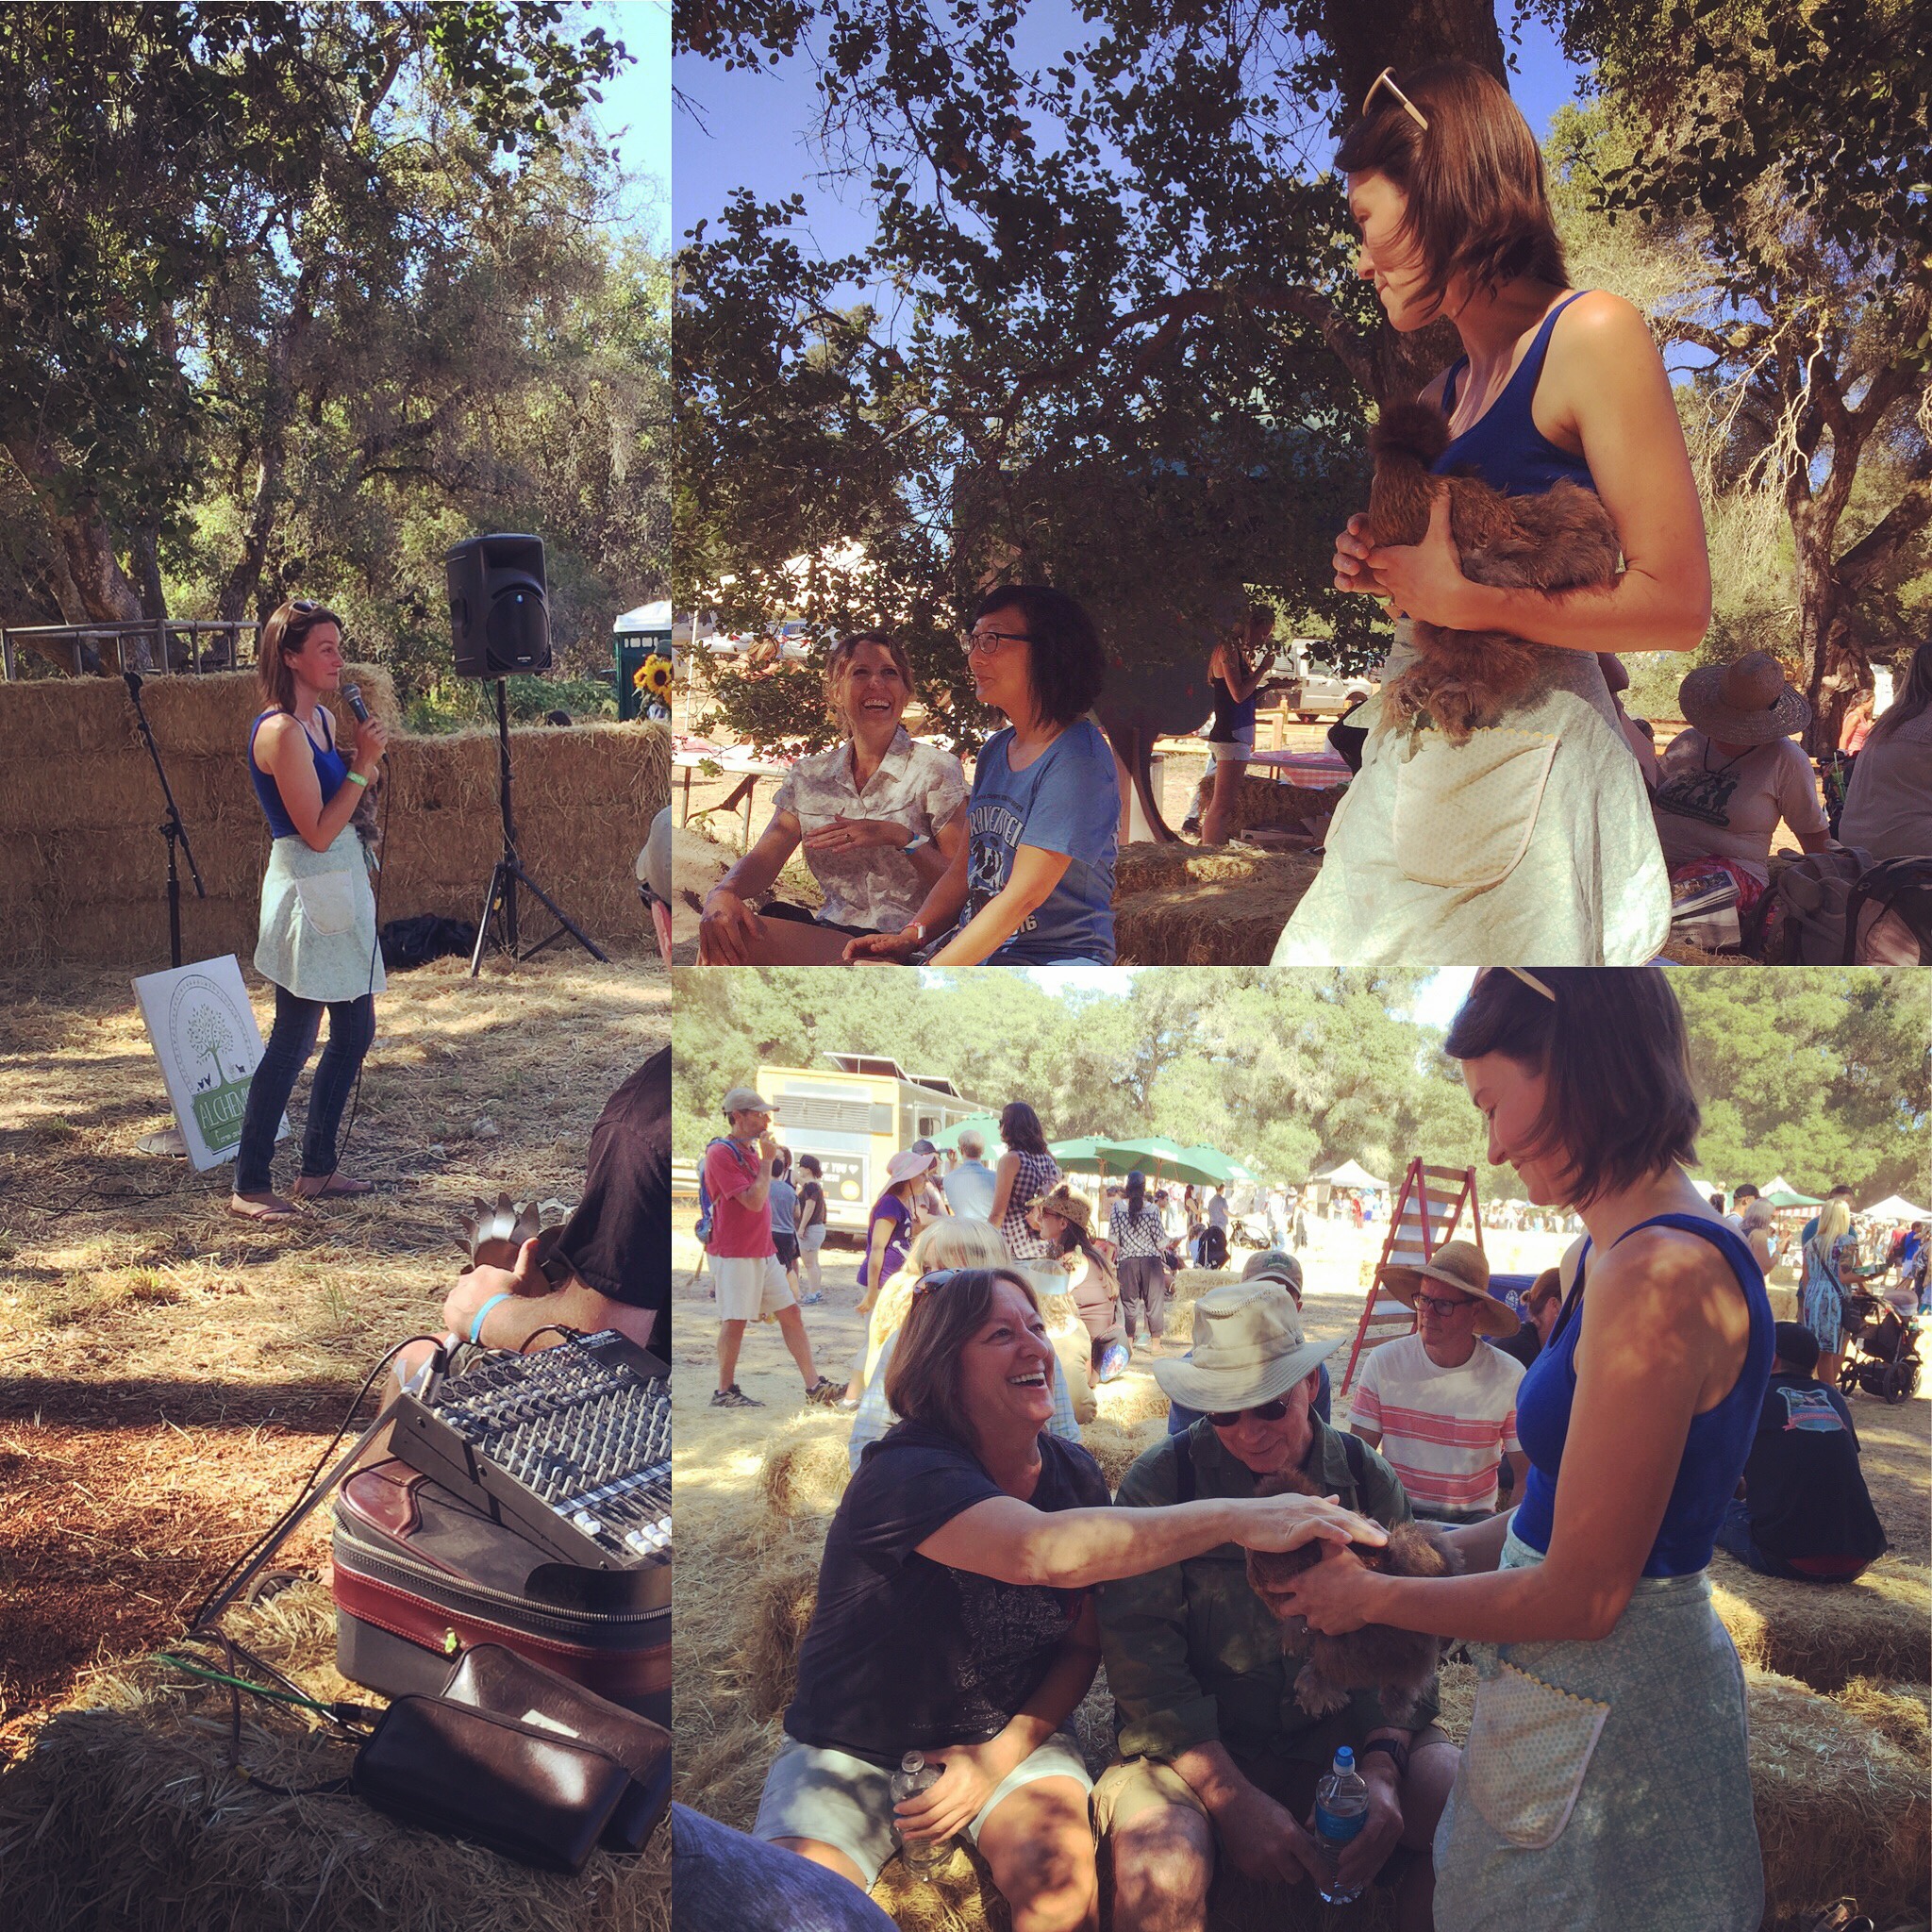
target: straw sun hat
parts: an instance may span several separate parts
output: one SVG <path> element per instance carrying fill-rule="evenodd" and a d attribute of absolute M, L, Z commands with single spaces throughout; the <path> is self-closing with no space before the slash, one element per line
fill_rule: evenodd
<path fill-rule="evenodd" d="M 1391 1296 L 1412 1308 L 1424 1280 L 1441 1283 L 1477 1299 L 1475 1324 L 1478 1332 L 1503 1337 L 1515 1335 L 1522 1324 L 1511 1307 L 1491 1291 L 1489 1267 L 1481 1251 L 1472 1241 L 1451 1241 L 1437 1250 L 1431 1259 L 1419 1268 L 1390 1266 L 1381 1271 L 1381 1284 Z"/>
<path fill-rule="evenodd" d="M 1039 1217 L 1043 1212 L 1051 1213 L 1076 1225 L 1082 1234 L 1089 1233 L 1091 1210 L 1088 1201 L 1063 1182 L 1033 1200 L 1024 1212 L 1027 1224 L 1037 1233 L 1041 1232 Z"/>
<path fill-rule="evenodd" d="M 1705 666 L 1689 674 L 1680 684 L 1680 708 L 1685 719 L 1710 739 L 1736 744 L 1759 744 L 1803 730 L 1811 718 L 1811 707 L 1788 682 L 1778 663 L 1765 653 L 1753 651 L 1728 664 Z"/>
<path fill-rule="evenodd" d="M 1158 1385 L 1173 1401 L 1204 1412 L 1224 1413 L 1253 1407 L 1281 1396 L 1318 1367 L 1335 1344 L 1307 1339 L 1299 1308 L 1284 1283 L 1264 1277 L 1215 1288 L 1194 1302 L 1192 1358 L 1157 1358 L 1151 1365 Z"/>

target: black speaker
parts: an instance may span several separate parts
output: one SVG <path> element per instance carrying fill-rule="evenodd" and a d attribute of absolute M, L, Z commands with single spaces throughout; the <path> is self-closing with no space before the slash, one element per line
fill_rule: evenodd
<path fill-rule="evenodd" d="M 552 663 L 542 541 L 535 536 L 500 534 L 478 537 L 454 546 L 445 555 L 447 588 L 455 649 L 455 669 L 459 675 L 494 680 L 513 674 L 548 671 Z"/>

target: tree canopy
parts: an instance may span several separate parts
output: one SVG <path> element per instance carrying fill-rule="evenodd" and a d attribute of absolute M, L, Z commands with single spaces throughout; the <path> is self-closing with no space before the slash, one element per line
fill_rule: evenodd
<path fill-rule="evenodd" d="M 1187 711 L 1199 693 L 1178 675 L 1246 595 L 1270 598 L 1293 627 L 1332 633 L 1344 663 L 1378 651 L 1374 607 L 1329 590 L 1331 536 L 1365 493 L 1364 417 L 1449 359 L 1446 327 L 1397 339 L 1353 272 L 1353 241 L 1324 144 L 1378 71 L 1453 54 L 1507 72 L 1497 8 L 1482 0 L 1356 7 L 1287 0 L 1237 8 L 1092 0 L 1049 46 L 1024 0 L 971 8 L 869 0 L 681 8 L 678 43 L 721 63 L 808 66 L 827 166 L 865 191 L 875 228 L 865 248 L 828 261 L 810 245 L 803 197 L 763 206 L 743 192 L 696 225 L 681 252 L 675 347 L 681 425 L 676 597 L 747 627 L 796 611 L 831 629 L 885 622 L 905 634 L 951 727 L 971 739 L 974 718 L 949 637 L 978 587 L 1000 575 L 1051 580 L 1091 603 L 1113 649 L 1116 683 Z M 1586 0 L 1529 0 L 1585 70 L 1595 102 L 1562 128 L 1565 240 L 1608 237 L 1662 342 L 1693 345 L 1702 372 L 1686 379 L 1685 413 L 1707 418 L 1705 492 L 1740 582 L 1717 647 L 1787 649 L 1830 732 L 1846 691 L 1909 645 L 1932 509 L 1925 448 L 1927 0 L 1847 0 L 1794 10 L 1748 0 L 1657 0 L 1634 8 Z M 762 741 L 825 731 L 804 688 L 729 679 L 719 690 L 727 721 Z"/>
<path fill-rule="evenodd" d="M 181 7 L 25 5 L 0 9 L 0 65 L 10 107 L 0 138 L 11 209 L 0 259 L 0 612 L 15 623 L 259 615 L 295 591 L 341 602 L 368 647 L 419 687 L 445 654 L 440 550 L 479 528 L 534 526 L 552 549 L 554 632 L 608 641 L 609 617 L 658 585 L 668 565 L 668 271 L 624 229 L 626 186 L 585 111 L 628 54 L 552 0 L 486 0 L 459 7 L 369 0 L 300 8 L 193 1 Z"/>
<path fill-rule="evenodd" d="M 1168 968 L 1122 976 L 1122 992 L 1057 996 L 1027 976 L 1002 970 L 942 974 L 837 969 L 680 970 L 675 988 L 675 1151 L 694 1158 L 719 1127 L 718 1099 L 767 1062 L 810 1067 L 828 1049 L 892 1056 L 910 1073 L 939 1073 L 990 1110 L 1024 1097 L 1039 1111 L 1049 1138 L 1158 1135 L 1214 1145 L 1269 1178 L 1294 1181 L 1352 1157 L 1391 1179 L 1410 1157 L 1477 1168 L 1480 1194 L 1515 1193 L 1517 1183 L 1486 1167 L 1486 1133 L 1437 1030 L 1404 1017 L 1427 974 Z M 1671 975 L 1684 1011 L 1705 1124 L 1699 1138 L 1700 1171 L 1725 1188 L 1780 1174 L 1815 1195 L 1844 1180 L 1864 1199 L 1926 1190 L 1932 1098 L 1932 1006 L 1912 974 L 1794 968 L 1775 973 L 1688 969 Z"/>

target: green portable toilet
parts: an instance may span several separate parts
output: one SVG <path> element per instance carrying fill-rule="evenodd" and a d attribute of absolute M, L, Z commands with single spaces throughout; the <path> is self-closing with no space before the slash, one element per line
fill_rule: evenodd
<path fill-rule="evenodd" d="M 672 607 L 668 600 L 642 605 L 619 616 L 613 623 L 613 644 L 618 718 L 625 721 L 641 716 L 645 703 L 634 681 L 637 672 L 653 653 L 669 658 L 672 655 Z"/>

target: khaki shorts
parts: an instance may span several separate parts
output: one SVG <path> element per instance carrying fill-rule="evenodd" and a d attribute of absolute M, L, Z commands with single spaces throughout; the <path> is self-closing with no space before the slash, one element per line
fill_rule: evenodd
<path fill-rule="evenodd" d="M 747 1321 L 778 1314 L 796 1304 L 784 1269 L 775 1255 L 759 1257 L 711 1257 L 719 1318 L 724 1321 Z"/>

